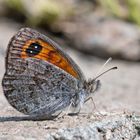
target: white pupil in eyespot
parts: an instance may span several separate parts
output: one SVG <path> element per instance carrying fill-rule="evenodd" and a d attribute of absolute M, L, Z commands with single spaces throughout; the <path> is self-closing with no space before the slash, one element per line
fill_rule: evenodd
<path fill-rule="evenodd" d="M 26 53 L 27 53 L 29 57 L 35 56 L 35 55 L 39 54 L 42 49 L 42 46 L 38 43 L 31 43 L 27 49 L 26 48 Z"/>

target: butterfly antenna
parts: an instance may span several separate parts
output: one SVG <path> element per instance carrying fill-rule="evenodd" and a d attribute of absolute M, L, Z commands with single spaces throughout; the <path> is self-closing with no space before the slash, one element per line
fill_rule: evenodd
<path fill-rule="evenodd" d="M 107 70 L 101 73 L 101 72 L 103 69 L 107 64 L 108 63 L 113 59 L 111 57 L 107 59 L 107 60 L 101 68 L 100 68 L 95 77 L 91 82 L 92 83 L 93 82 L 101 76 L 106 73 L 112 70 L 118 69 L 116 68 L 118 67 L 114 67 L 110 68 Z"/>
<path fill-rule="evenodd" d="M 93 79 L 94 81 L 104 74 L 112 70 L 118 69 L 116 68 L 118 67 L 114 67 L 110 68 L 107 70 L 103 72 L 97 76 Z"/>
<path fill-rule="evenodd" d="M 101 72 L 107 64 L 108 63 L 113 59 L 111 57 L 107 59 L 107 60 L 103 65 L 98 71 L 99 72 L 97 72 L 95 77 L 97 77 Z"/>

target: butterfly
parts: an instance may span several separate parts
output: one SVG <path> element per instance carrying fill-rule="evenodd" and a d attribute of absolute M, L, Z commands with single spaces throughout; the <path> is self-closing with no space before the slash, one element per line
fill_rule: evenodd
<path fill-rule="evenodd" d="M 83 105 L 90 97 L 94 92 L 98 90 L 100 82 L 97 78 L 88 80 L 85 79 L 85 77 L 78 66 L 64 50 L 56 43 L 46 36 L 30 28 L 21 28 L 17 34 L 13 36 L 9 43 L 7 51 L 6 60 L 6 66 L 5 64 L 6 70 L 2 82 L 3 91 L 5 96 L 10 104 L 17 110 L 27 115 L 32 116 L 38 120 L 45 119 L 55 116 L 67 108 L 71 108 L 72 112 L 79 113 Z"/>

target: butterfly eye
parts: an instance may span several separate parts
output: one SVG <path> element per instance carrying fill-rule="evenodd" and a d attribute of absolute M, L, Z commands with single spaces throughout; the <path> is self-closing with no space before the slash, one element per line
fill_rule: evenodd
<path fill-rule="evenodd" d="M 26 50 L 27 55 L 30 57 L 32 57 L 39 54 L 41 52 L 42 48 L 42 46 L 37 43 L 31 43 L 27 49 Z"/>

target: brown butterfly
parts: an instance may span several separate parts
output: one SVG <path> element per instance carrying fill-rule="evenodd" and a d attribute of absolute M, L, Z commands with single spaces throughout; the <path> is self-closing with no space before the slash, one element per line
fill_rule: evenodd
<path fill-rule="evenodd" d="M 82 73 L 80 69 L 77 65 L 61 48 L 61 47 L 49 38 L 38 32 L 32 29 L 28 28 L 23 28 L 14 36 L 13 36 L 8 46 L 7 54 L 6 59 L 6 71 L 2 83 L 4 94 L 10 104 L 16 109 L 20 112 L 24 113 L 24 114 L 32 116 L 38 120 L 45 119 L 49 118 L 58 114 L 62 111 L 67 108 L 74 109 L 73 113 L 78 113 L 83 105 L 98 88 L 99 88 L 100 82 L 95 78 L 87 81 Z M 117 69 L 114 67 L 110 69 Z"/>

